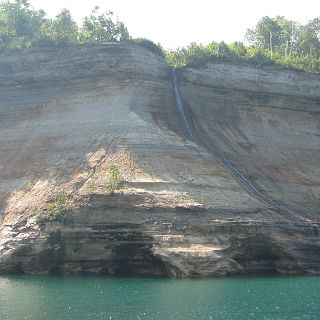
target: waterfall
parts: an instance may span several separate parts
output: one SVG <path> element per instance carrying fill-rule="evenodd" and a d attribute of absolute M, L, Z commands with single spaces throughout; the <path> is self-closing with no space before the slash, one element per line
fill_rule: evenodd
<path fill-rule="evenodd" d="M 186 113 L 185 107 L 182 101 L 178 85 L 177 75 L 174 69 L 172 69 L 173 81 L 176 107 L 187 139 L 200 145 L 205 149 L 224 167 L 231 173 L 236 180 L 241 185 L 246 189 L 248 193 L 255 197 L 257 199 L 269 205 L 275 209 L 291 215 L 305 222 L 307 221 L 306 219 L 288 209 L 280 204 L 276 201 L 259 191 L 257 187 L 240 171 L 228 160 L 207 146 L 196 139 L 193 133 L 192 134 L 192 129 L 188 121 L 188 117 Z M 320 237 L 320 231 L 317 227 L 318 234 Z"/>
<path fill-rule="evenodd" d="M 185 108 L 182 102 L 179 89 L 178 88 L 177 78 L 176 73 L 174 69 L 172 69 L 173 79 L 174 89 L 176 106 L 181 120 L 182 122 L 184 131 L 187 138 L 189 140 L 194 142 L 195 140 L 194 136 L 193 136 L 191 128 L 187 119 L 187 114 L 186 116 Z"/>

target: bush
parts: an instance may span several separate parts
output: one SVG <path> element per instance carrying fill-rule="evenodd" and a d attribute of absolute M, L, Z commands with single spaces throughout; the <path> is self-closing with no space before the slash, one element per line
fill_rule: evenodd
<path fill-rule="evenodd" d="M 91 179 L 87 181 L 87 188 L 89 192 L 94 192 L 96 189 L 96 184 L 94 180 Z"/>
<path fill-rule="evenodd" d="M 37 215 L 37 220 L 38 222 L 51 221 L 56 220 L 61 217 L 64 211 L 68 208 L 66 203 L 67 197 L 66 193 L 64 192 L 60 192 L 57 196 L 53 203 L 52 203 L 46 208 L 40 208 L 35 210 L 35 214 Z"/>
<path fill-rule="evenodd" d="M 164 57 L 164 55 L 163 51 L 161 47 L 150 40 L 143 38 L 136 38 L 131 40 L 132 41 L 135 43 L 148 49 L 157 55 Z"/>
<path fill-rule="evenodd" d="M 106 183 L 106 187 L 111 194 L 112 194 L 117 190 L 122 189 L 124 184 L 124 180 L 118 168 L 115 164 L 109 164 L 107 168 L 107 171 L 109 178 L 108 182 Z"/>

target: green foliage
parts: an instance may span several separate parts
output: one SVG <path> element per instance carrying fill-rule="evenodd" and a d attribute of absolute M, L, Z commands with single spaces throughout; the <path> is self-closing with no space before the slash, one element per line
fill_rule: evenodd
<path fill-rule="evenodd" d="M 312 24 L 312 22 L 301 28 L 301 31 L 297 40 L 296 47 L 296 53 L 297 53 L 302 56 L 316 57 L 320 57 L 320 42 L 319 37 L 315 28 Z"/>
<path fill-rule="evenodd" d="M 259 21 L 254 29 L 248 29 L 246 34 L 247 40 L 255 45 L 264 49 L 268 49 L 270 53 L 270 57 L 272 57 L 274 47 L 278 47 L 281 43 L 282 37 L 282 31 L 281 27 L 278 22 L 277 19 L 273 19 L 267 16 L 265 16 Z"/>
<path fill-rule="evenodd" d="M 301 25 L 295 21 L 288 20 L 281 16 L 277 16 L 276 18 L 264 17 L 258 21 L 257 25 L 252 29 L 247 29 L 246 39 L 254 45 L 269 51 L 270 58 L 274 59 L 273 54 L 277 55 L 276 61 L 281 63 L 282 57 L 290 59 L 293 57 L 302 56 L 308 56 L 310 60 L 316 59 L 320 57 L 320 18 L 313 19 L 305 25 Z M 296 67 L 296 60 L 292 58 L 292 65 Z"/>
<path fill-rule="evenodd" d="M 169 64 L 174 68 L 180 68 L 192 66 L 193 67 L 197 67 L 211 61 L 215 61 L 219 60 L 221 61 L 240 60 L 245 57 L 240 54 L 246 54 L 246 48 L 241 42 L 237 42 L 229 46 L 224 42 L 213 42 L 206 46 L 201 44 L 192 43 L 185 48 L 179 48 L 175 50 L 167 51 L 165 52 L 165 56 Z"/>
<path fill-rule="evenodd" d="M 165 55 L 166 59 L 171 66 L 175 68 L 180 68 L 190 66 L 197 66 L 209 61 L 215 54 L 209 54 L 212 50 L 212 44 L 208 45 L 209 46 L 198 45 L 195 43 L 191 43 L 188 47 L 184 48 L 179 48 L 175 50 L 165 51 Z"/>
<path fill-rule="evenodd" d="M 80 32 L 78 26 L 67 9 L 62 9 L 60 13 L 53 19 L 47 19 L 44 10 L 36 10 L 32 8 L 27 0 L 16 0 L 13 2 L 0 2 L 0 49 L 16 49 L 47 45 L 65 45 L 92 42 L 129 40 L 130 36 L 127 28 L 118 18 L 114 17 L 113 12 L 99 13 L 99 8 L 95 7 L 90 16 L 85 17 Z"/>
<path fill-rule="evenodd" d="M 179 48 L 175 50 L 165 51 L 165 56 L 167 61 L 171 67 L 175 68 L 196 67 L 200 67 L 209 62 L 216 61 L 221 61 L 232 62 L 240 64 L 269 65 L 276 64 L 282 65 L 287 67 L 303 69 L 309 71 L 316 72 L 320 72 L 320 56 L 304 56 L 292 53 L 290 57 L 286 57 L 278 52 L 274 52 L 272 59 L 271 59 L 269 50 L 261 47 L 252 45 L 252 46 L 247 47 L 243 44 L 238 42 L 229 45 L 226 47 L 224 43 L 221 47 L 220 43 L 212 43 L 206 46 L 194 44 L 194 43 L 185 48 Z"/>
<path fill-rule="evenodd" d="M 235 42 L 229 45 L 230 55 L 239 58 L 244 57 L 248 54 L 247 53 L 248 48 L 241 42 Z"/>
<path fill-rule="evenodd" d="M 165 51 L 165 56 L 169 64 L 174 68 L 195 67 L 199 67 L 211 61 L 229 61 L 239 63 L 252 63 L 257 65 L 276 64 L 302 69 L 315 72 L 320 72 L 319 64 L 320 54 L 320 18 L 314 19 L 304 26 L 280 16 L 272 18 L 266 16 L 259 20 L 255 27 L 247 30 L 246 39 L 252 44 L 247 46 L 240 42 L 235 42 L 228 45 L 223 42 L 213 42 L 207 45 L 192 43 L 188 47 Z"/>
<path fill-rule="evenodd" d="M 208 198 L 206 195 L 202 195 L 201 198 L 201 203 L 203 208 L 206 208 L 207 204 Z"/>
<path fill-rule="evenodd" d="M 275 64 L 304 69 L 310 71 L 319 72 L 320 46 L 320 17 L 314 19 L 303 25 L 280 16 L 273 18 L 266 16 L 259 20 L 255 26 L 247 30 L 246 37 L 250 44 L 248 47 L 241 42 L 235 42 L 229 45 L 223 42 L 213 42 L 207 45 L 192 43 L 188 47 L 165 51 L 158 45 L 149 40 L 140 38 L 132 40 L 136 43 L 147 48 L 156 54 L 164 56 L 172 68 L 197 67 L 211 61 L 230 61 L 238 63 L 269 64 Z M 0 50 L 27 48 L 34 46 L 50 45 L 52 46 L 111 41 L 131 40 L 128 30 L 124 24 L 114 15 L 112 11 L 100 12 L 99 7 L 95 7 L 89 16 L 84 18 L 82 26 L 78 28 L 69 11 L 65 8 L 53 19 L 47 19 L 44 11 L 32 8 L 27 0 L 0 1 Z"/>
<path fill-rule="evenodd" d="M 154 53 L 163 57 L 164 57 L 164 53 L 162 48 L 160 44 L 156 44 L 150 40 L 143 38 L 136 38 L 131 40 L 133 41 L 133 42 L 142 46 L 148 49 Z"/>
<path fill-rule="evenodd" d="M 118 18 L 115 19 L 112 10 L 104 13 L 99 13 L 99 8 L 97 5 L 92 11 L 90 16 L 84 18 L 83 24 L 81 29 L 80 38 L 81 42 L 95 42 L 112 41 L 116 41 L 129 40 L 130 38 L 128 30 L 122 22 L 118 20 Z"/>
<path fill-rule="evenodd" d="M 37 221 L 40 223 L 46 221 L 51 221 L 59 219 L 68 208 L 67 203 L 66 205 L 67 196 L 65 192 L 60 192 L 57 196 L 53 203 L 49 204 L 46 208 L 40 208 L 35 210 L 34 213 L 35 213 L 37 217 Z"/>
<path fill-rule="evenodd" d="M 106 187 L 111 194 L 112 194 L 117 190 L 122 189 L 124 185 L 124 180 L 120 172 L 118 167 L 114 164 L 113 163 L 109 164 L 106 170 L 109 178 L 107 184 L 106 182 Z"/>
<path fill-rule="evenodd" d="M 94 192 L 96 189 L 96 184 L 94 180 L 90 179 L 91 180 L 88 180 L 87 184 L 87 188 L 89 192 Z"/>
<path fill-rule="evenodd" d="M 3 48 L 23 48 L 32 46 L 33 37 L 43 22 L 45 14 L 43 10 L 38 11 L 31 8 L 28 2 L 29 1 L 17 0 L 14 2 L 9 2 L 9 1 L 0 3 L 0 46 Z"/>
<path fill-rule="evenodd" d="M 272 63 L 272 61 L 269 55 L 269 53 L 267 49 L 256 46 L 251 46 L 247 48 L 247 51 L 244 58 L 248 59 L 248 61 L 262 64 L 263 63 L 265 64 Z"/>
<path fill-rule="evenodd" d="M 47 20 L 43 22 L 41 26 L 34 35 L 34 44 L 43 45 L 41 44 L 49 45 L 47 44 L 63 45 L 70 44 L 74 44 L 78 42 L 78 28 L 77 24 L 73 20 L 71 15 L 69 11 L 64 9 L 52 20 Z"/>

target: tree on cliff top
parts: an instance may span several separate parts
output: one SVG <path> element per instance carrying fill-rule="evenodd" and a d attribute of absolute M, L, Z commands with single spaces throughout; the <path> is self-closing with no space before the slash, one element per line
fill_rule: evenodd
<path fill-rule="evenodd" d="M 76 23 L 72 18 L 70 11 L 66 9 L 62 9 L 60 13 L 53 19 L 48 19 L 43 22 L 41 26 L 35 34 L 34 37 L 34 43 L 39 44 L 74 44 L 78 42 L 78 27 Z"/>
<path fill-rule="evenodd" d="M 0 48 L 20 48 L 31 47 L 37 45 L 50 45 L 71 44 L 91 42 L 114 41 L 129 40 L 130 36 L 128 30 L 124 24 L 110 11 L 103 13 L 99 13 L 99 7 L 95 7 L 90 16 L 85 17 L 80 32 L 78 26 L 67 9 L 62 9 L 60 13 L 53 19 L 47 19 L 44 10 L 36 10 L 32 8 L 27 0 L 16 0 L 12 1 L 0 2 Z"/>
<path fill-rule="evenodd" d="M 91 13 L 90 17 L 85 17 L 83 23 L 81 30 L 80 39 L 83 42 L 92 42 L 99 41 L 97 42 L 110 41 L 114 41 L 129 40 L 130 38 L 128 30 L 122 22 L 115 18 L 113 12 L 109 11 L 104 13 L 99 13 L 99 8 L 100 7 L 96 6 Z"/>
<path fill-rule="evenodd" d="M 320 18 L 314 19 L 305 25 L 301 25 L 295 21 L 288 20 L 281 16 L 277 16 L 276 18 L 271 18 L 267 16 L 259 20 L 255 27 L 247 30 L 246 37 L 249 42 L 258 47 L 269 50 L 270 56 L 272 59 L 273 53 L 275 53 L 286 58 L 296 55 L 305 56 L 319 57 L 320 53 Z"/>
<path fill-rule="evenodd" d="M 4 47 L 18 48 L 21 47 L 28 47 L 32 45 L 34 35 L 41 26 L 44 21 L 45 13 L 43 10 L 35 10 L 30 7 L 28 1 L 24 0 L 17 0 L 14 2 L 9 2 L 9 1 L 0 3 L 0 44 Z"/>

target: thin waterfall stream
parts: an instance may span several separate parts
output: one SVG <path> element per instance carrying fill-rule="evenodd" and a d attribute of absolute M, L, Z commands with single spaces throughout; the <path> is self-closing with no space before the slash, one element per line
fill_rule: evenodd
<path fill-rule="evenodd" d="M 179 113 L 179 115 L 182 121 L 183 127 L 183 128 L 188 139 L 189 140 L 195 142 L 195 138 L 192 133 L 192 130 L 188 121 L 187 118 L 184 104 L 183 104 L 178 87 L 177 81 L 177 77 L 176 73 L 174 69 L 172 69 L 173 81 L 174 85 L 175 99 L 177 109 Z"/>
<path fill-rule="evenodd" d="M 180 92 L 178 85 L 178 81 L 176 71 L 172 69 L 173 82 L 174 86 L 175 97 L 175 101 L 178 113 L 181 120 L 184 131 L 187 139 L 200 145 L 206 150 L 224 167 L 230 172 L 238 183 L 246 189 L 246 191 L 260 201 L 270 206 L 276 210 L 291 215 L 304 222 L 309 223 L 310 221 L 303 217 L 293 212 L 289 208 L 284 207 L 274 200 L 267 196 L 257 189 L 257 187 L 249 180 L 236 168 L 224 157 L 214 152 L 209 148 L 198 140 L 195 136 L 189 123 L 187 114 L 186 109 L 181 97 Z"/>

